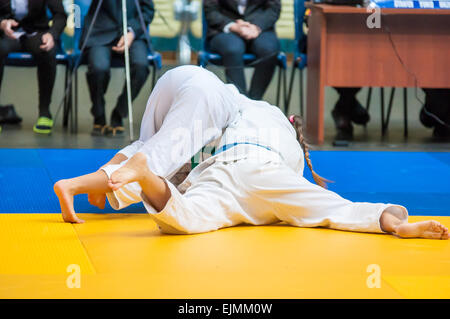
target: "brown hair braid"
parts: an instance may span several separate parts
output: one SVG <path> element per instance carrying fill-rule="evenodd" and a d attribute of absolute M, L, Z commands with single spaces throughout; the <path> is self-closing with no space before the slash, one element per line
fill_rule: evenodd
<path fill-rule="evenodd" d="M 330 181 L 322 177 L 316 173 L 313 169 L 312 163 L 309 156 L 309 147 L 305 140 L 303 133 L 302 126 L 302 119 L 300 116 L 296 115 L 292 115 L 288 118 L 296 131 L 297 135 L 297 138 L 304 152 L 304 157 L 307 164 L 312 174 L 313 178 L 317 185 L 318 185 L 324 188 L 327 188 L 327 182 L 331 182 Z"/>

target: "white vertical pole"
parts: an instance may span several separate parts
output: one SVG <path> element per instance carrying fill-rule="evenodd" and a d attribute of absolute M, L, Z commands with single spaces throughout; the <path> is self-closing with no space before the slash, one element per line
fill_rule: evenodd
<path fill-rule="evenodd" d="M 125 63 L 126 81 L 127 91 L 128 109 L 129 125 L 130 141 L 134 141 L 133 124 L 133 115 L 131 89 L 130 68 L 129 51 L 129 47 L 127 35 L 128 31 L 127 11 L 126 4 L 126 0 L 122 0 L 123 22 L 123 30 L 125 49 Z"/>

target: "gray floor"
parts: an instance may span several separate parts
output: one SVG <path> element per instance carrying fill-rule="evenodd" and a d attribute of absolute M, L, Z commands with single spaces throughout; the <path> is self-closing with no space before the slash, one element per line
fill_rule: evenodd
<path fill-rule="evenodd" d="M 92 128 L 92 117 L 89 111 L 91 105 L 85 79 L 86 67 L 81 67 L 79 73 L 79 134 L 73 135 L 63 129 L 60 112 L 53 133 L 49 136 L 44 136 L 33 133 L 32 129 L 37 117 L 38 98 L 36 73 L 34 69 L 8 67 L 5 71 L 0 100 L 0 104 L 14 104 L 19 115 L 23 117 L 23 123 L 19 126 L 3 126 L 3 131 L 0 135 L 0 148 L 120 148 L 129 143 L 128 137 L 115 138 L 99 137 L 91 137 L 90 132 Z M 432 131 L 422 126 L 418 120 L 421 103 L 416 97 L 423 101 L 424 97 L 422 90 L 408 89 L 409 112 L 408 117 L 409 135 L 406 140 L 403 136 L 403 104 L 402 91 L 398 89 L 394 103 L 389 130 L 385 138 L 381 137 L 380 104 L 380 93 L 379 88 L 373 88 L 372 99 L 370 109 L 371 120 L 366 128 L 356 125 L 354 141 L 347 147 L 333 147 L 332 143 L 335 133 L 334 125 L 330 113 L 338 97 L 336 92 L 331 88 L 327 88 L 326 92 L 325 135 L 325 144 L 313 148 L 320 149 L 361 150 L 373 150 L 446 151 L 450 150 L 450 142 L 438 142 L 431 138 Z M 107 107 L 107 114 L 109 115 L 123 86 L 124 80 L 124 69 L 113 69 L 110 86 L 106 95 Z M 151 83 L 150 78 L 134 103 L 135 137 L 138 137 L 140 120 L 144 111 L 148 97 L 151 91 Z M 64 93 L 64 68 L 60 66 L 58 70 L 57 82 L 55 86 L 51 110 L 54 117 Z M 289 110 L 290 114 L 299 114 L 298 76 L 296 76 L 295 89 Z M 276 94 L 276 78 L 275 76 L 264 98 L 269 102 L 275 104 Z M 367 87 L 357 95 L 362 104 L 366 105 Z M 224 75 L 222 69 L 213 66 L 209 68 L 224 79 Z M 387 103 L 390 88 L 385 90 Z M 249 80 L 253 71 L 249 69 L 247 75 Z M 165 66 L 159 75 L 171 67 Z"/>

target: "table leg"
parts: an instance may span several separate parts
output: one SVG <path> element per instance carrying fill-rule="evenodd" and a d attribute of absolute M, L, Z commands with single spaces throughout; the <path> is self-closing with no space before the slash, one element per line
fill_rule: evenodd
<path fill-rule="evenodd" d="M 323 13 L 313 8 L 310 19 L 310 24 L 308 40 L 308 66 L 307 91 L 306 134 L 309 142 L 315 144 L 321 144 L 324 140 L 324 99 L 325 77 L 326 37 L 326 21 Z"/>

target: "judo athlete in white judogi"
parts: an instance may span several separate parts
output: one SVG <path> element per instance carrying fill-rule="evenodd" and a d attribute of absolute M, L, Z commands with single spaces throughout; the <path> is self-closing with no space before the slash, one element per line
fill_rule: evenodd
<path fill-rule="evenodd" d="M 89 193 L 93 205 L 103 207 L 105 193 L 112 207 L 119 209 L 136 202 L 142 201 L 150 215 L 164 233 L 179 234 L 192 234 L 212 231 L 241 224 L 264 225 L 283 222 L 300 227 L 325 227 L 342 230 L 364 232 L 389 233 L 402 237 L 417 237 L 443 239 L 448 239 L 448 229 L 435 221 L 407 223 L 408 214 L 406 208 L 398 205 L 376 203 L 357 203 L 349 201 L 332 192 L 310 182 L 303 177 L 304 161 L 312 168 L 297 118 L 293 118 L 296 129 L 278 108 L 265 102 L 251 100 L 242 95 L 232 86 L 224 84 L 210 72 L 200 68 L 190 66 L 176 68 L 161 78 L 150 98 L 142 123 L 140 140 L 122 150 L 108 163 L 95 173 L 55 183 L 55 191 L 60 200 L 63 216 L 66 222 L 83 222 L 76 216 L 73 206 L 73 196 L 82 193 Z M 204 146 L 219 138 L 215 154 L 204 161 L 191 172 L 183 183 L 176 185 L 170 181 L 189 159 Z M 173 134 L 181 126 L 188 137 L 181 144 L 189 147 L 174 147 Z M 204 134 L 197 134 L 195 122 L 202 124 Z M 313 171 L 314 180 L 323 185 L 323 180 Z"/>

